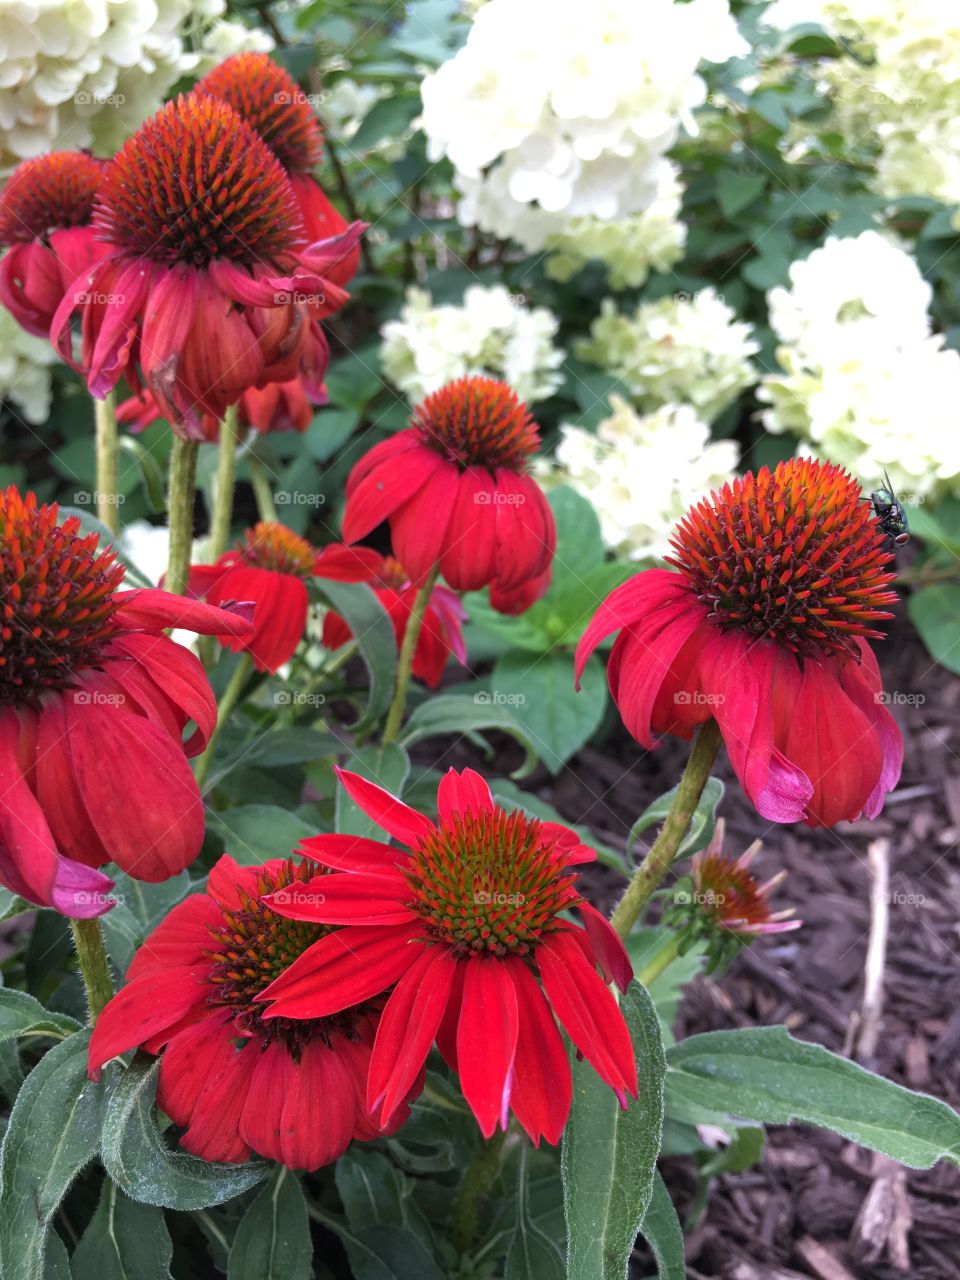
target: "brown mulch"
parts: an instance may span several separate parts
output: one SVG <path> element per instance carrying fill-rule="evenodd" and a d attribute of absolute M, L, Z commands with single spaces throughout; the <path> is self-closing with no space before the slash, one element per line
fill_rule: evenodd
<path fill-rule="evenodd" d="M 776 901 L 797 907 L 805 927 L 743 951 L 723 977 L 693 982 L 679 1011 L 677 1034 L 784 1022 L 796 1036 L 848 1054 L 856 1041 L 870 918 L 867 847 L 879 837 L 890 842 L 890 931 L 884 982 L 884 1009 L 875 1056 L 866 1064 L 888 1078 L 960 1105 L 960 681 L 933 663 L 907 622 L 901 622 L 877 651 L 905 742 L 904 776 L 878 819 L 823 831 L 771 826 L 760 819 L 733 781 L 722 802 L 731 854 L 762 837 L 761 873 L 789 870 Z M 713 1184 L 706 1210 L 687 1240 L 688 1275 L 729 1280 L 851 1280 L 950 1280 L 960 1276 L 960 1172 L 943 1162 L 931 1170 L 905 1172 L 831 1134 L 797 1127 L 770 1131 L 762 1162 L 745 1173 L 724 1175 Z M 617 730 L 604 744 L 583 751 L 561 777 L 540 789 L 567 815 L 586 822 L 611 843 L 623 845 L 623 834 L 649 801 L 676 781 L 687 747 L 670 741 L 649 755 Z M 662 1170 L 682 1215 L 689 1209 L 698 1181 L 692 1160 L 676 1157 L 664 1160 Z"/>

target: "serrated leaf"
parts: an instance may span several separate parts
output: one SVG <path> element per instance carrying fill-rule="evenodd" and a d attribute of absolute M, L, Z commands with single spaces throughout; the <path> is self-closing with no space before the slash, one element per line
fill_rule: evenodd
<path fill-rule="evenodd" d="M 16 1099 L 0 1152 L 0 1275 L 15 1280 L 43 1280 L 48 1229 L 61 1201 L 78 1173 L 96 1155 L 102 1108 L 102 1089 L 87 1079 L 88 1031 L 79 1031 L 67 1037 L 48 1052 L 28 1076 Z"/>
<path fill-rule="evenodd" d="M 183 1152 L 170 1150 L 157 1127 L 154 1105 L 160 1062 L 138 1054 L 116 1083 L 107 1101 L 104 1113 L 101 1140 L 102 1159 L 109 1175 L 129 1197 L 143 1203 L 181 1210 L 202 1209 L 231 1199 L 260 1182 L 267 1167 L 256 1161 L 245 1165 L 208 1162 Z"/>
<path fill-rule="evenodd" d="M 347 769 L 358 774 L 397 796 L 401 796 L 410 771 L 409 759 L 404 749 L 394 743 L 383 746 L 368 746 L 351 755 L 346 764 Z M 344 787 L 338 784 L 336 792 L 336 832 L 383 840 L 383 831 L 351 798 Z"/>
<path fill-rule="evenodd" d="M 208 815 L 209 825 L 220 833 L 224 840 L 225 852 L 242 865 L 251 866 L 276 858 L 285 858 L 291 855 L 302 840 L 316 834 L 316 830 L 293 813 L 274 805 L 251 804 Z"/>
<path fill-rule="evenodd" d="M 152 1206 L 137 1203 L 126 1196 L 107 1178 L 103 1185 L 98 1206 L 72 1257 L 72 1280 L 170 1280 L 170 1265 L 172 1258 L 172 1244 L 162 1210 Z"/>
<path fill-rule="evenodd" d="M 60 1040 L 78 1030 L 81 1025 L 74 1019 L 62 1014 L 49 1012 L 33 997 L 25 992 L 7 988 L 0 988 L 0 1042 L 10 1039 L 32 1036 L 44 1036 Z"/>
<path fill-rule="evenodd" d="M 405 725 L 399 740 L 406 748 L 423 739 L 443 735 L 467 736 L 482 730 L 496 730 L 507 733 L 518 741 L 526 751 L 524 763 L 511 776 L 515 778 L 526 776 L 535 766 L 537 754 L 533 741 L 514 714 L 504 706 L 495 704 L 493 695 L 479 692 L 471 698 L 458 695 L 435 695 L 417 707 Z"/>
<path fill-rule="evenodd" d="M 783 1026 L 703 1033 L 687 1039 L 668 1049 L 668 1093 L 706 1107 L 761 1123 L 787 1124 L 799 1122 L 826 1128 L 911 1167 L 927 1168 L 943 1157 L 960 1164 L 960 1117 L 949 1105 L 930 1096 L 910 1091 L 816 1045 L 793 1039 Z"/>
<path fill-rule="evenodd" d="M 333 608 L 347 623 L 367 669 L 369 680 L 368 702 L 364 714 L 352 728 L 355 733 L 364 733 L 375 725 L 388 708 L 392 699 L 397 661 L 397 644 L 392 622 L 371 588 L 366 583 L 345 583 L 322 581 L 321 591 Z"/>
<path fill-rule="evenodd" d="M 677 1214 L 667 1189 L 659 1173 L 655 1173 L 651 1198 L 642 1225 L 641 1231 L 657 1262 L 659 1280 L 685 1280 L 686 1274 L 683 1235 Z"/>
<path fill-rule="evenodd" d="M 678 849 L 674 861 L 688 857 L 707 846 L 714 832 L 716 821 L 716 811 L 724 794 L 724 785 L 719 778 L 710 777 L 707 781 L 699 802 L 690 822 L 687 832 Z M 654 824 L 663 822 L 671 807 L 677 788 L 675 787 L 659 797 L 636 819 L 629 834 L 627 843 L 629 856 L 640 833 Z"/>
<path fill-rule="evenodd" d="M 311 1273 L 312 1247 L 305 1199 L 299 1181 L 289 1169 L 279 1166 L 250 1205 L 240 1223 L 229 1254 L 228 1280 L 308 1280 Z"/>
<path fill-rule="evenodd" d="M 581 691 L 575 688 L 573 654 L 553 651 L 533 657 L 523 653 L 507 653 L 496 662 L 491 679 L 494 696 L 515 709 L 514 713 L 534 741 L 541 761 L 555 775 L 565 763 L 595 732 L 603 716 L 607 702 L 606 675 L 600 662 L 592 655 L 583 673 Z"/>
<path fill-rule="evenodd" d="M 609 1087 L 603 1083 L 590 1065 L 571 1054 L 574 1087 L 573 1104 L 563 1138 L 561 1157 L 567 1237 L 567 1280 L 626 1280 L 629 1257 L 651 1198 L 662 1129 L 665 1061 L 657 1013 L 647 992 L 634 981 L 623 998 L 622 1009 L 631 1033 L 638 1072 L 638 1097 L 623 1111 Z"/>

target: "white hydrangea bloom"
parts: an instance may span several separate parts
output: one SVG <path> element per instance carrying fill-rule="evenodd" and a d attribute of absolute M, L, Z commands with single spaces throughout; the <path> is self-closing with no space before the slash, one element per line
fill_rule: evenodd
<path fill-rule="evenodd" d="M 691 296 L 683 294 L 641 304 L 631 316 L 619 313 L 612 299 L 603 300 L 600 316 L 591 324 L 591 338 L 577 343 L 577 354 L 598 364 L 621 379 L 640 409 L 649 410 L 671 402 L 693 405 L 701 419 L 711 423 L 747 387 L 756 382 L 758 376 L 750 358 L 760 350 L 749 324 L 740 321 L 712 286 Z"/>
<path fill-rule="evenodd" d="M 383 325 L 382 365 L 386 374 L 414 404 L 449 381 L 467 374 L 484 373 L 504 379 L 528 404 L 549 397 L 564 379 L 559 369 L 566 353 L 553 344 L 560 322 L 547 308 L 531 308 L 501 285 L 489 287 L 474 285 L 466 289 L 461 305 L 434 305 L 430 293 L 413 287 L 399 318 Z"/>
<path fill-rule="evenodd" d="M 747 50 L 724 0 L 645 0 L 600 0 L 592 6 L 569 0 L 490 0 L 479 8 L 464 48 L 422 83 L 423 125 L 431 158 L 449 157 L 456 169 L 461 221 L 503 237 L 514 237 L 530 251 L 541 250 L 551 237 L 564 235 L 572 219 L 611 222 L 637 214 L 653 205 L 664 185 L 665 154 L 676 140 L 682 123 L 692 128 L 692 110 L 703 102 L 706 88 L 696 69 L 702 60 L 721 61 Z"/>
<path fill-rule="evenodd" d="M 822 61 L 820 70 L 835 106 L 834 127 L 854 138 L 878 142 L 877 187 L 885 196 L 926 195 L 950 204 L 960 204 L 960 9 L 948 0 L 778 0 L 766 12 L 764 21 L 783 29 L 802 23 L 816 23 L 850 44 L 855 55 Z"/>
<path fill-rule="evenodd" d="M 673 165 L 663 165 L 657 198 L 649 208 L 609 223 L 593 216 L 570 220 L 562 234 L 551 235 L 546 244 L 550 251 L 546 264 L 547 274 L 556 280 L 567 281 L 590 261 L 603 262 L 608 268 L 610 286 L 614 289 L 641 287 L 651 271 L 666 271 L 683 256 L 687 232 L 686 226 L 679 218 L 683 192 Z"/>
<path fill-rule="evenodd" d="M 886 468 L 896 488 L 922 499 L 950 491 L 960 494 L 960 433 L 956 428 L 956 406 L 960 401 L 960 353 L 945 349 L 942 336 L 932 334 L 928 308 L 931 292 L 911 255 L 874 231 L 852 239 L 829 238 L 823 247 L 790 268 L 790 287 L 773 289 L 768 296 L 771 324 L 781 341 L 776 355 L 782 371 L 763 378 L 759 395 L 771 407 L 764 412 L 764 424 L 772 433 L 791 431 L 800 436 L 808 450 L 848 467 L 866 483 L 875 482 Z"/>
<path fill-rule="evenodd" d="M 366 116 L 377 102 L 391 94 L 391 88 L 384 84 L 361 84 L 348 77 L 340 77 L 323 91 L 317 110 L 326 133 L 336 143 L 351 144 Z M 403 157 L 414 131 L 412 122 L 401 135 L 381 138 L 370 150 L 391 162 Z"/>
<path fill-rule="evenodd" d="M 49 342 L 25 332 L 9 312 L 0 305 L 0 399 L 10 402 L 14 408 L 29 424 L 45 423 L 49 413 L 51 400 L 51 377 L 50 366 L 56 362 L 55 354 Z"/>
<path fill-rule="evenodd" d="M 0 163 L 8 170 L 21 160 L 55 149 L 90 147 L 105 154 L 113 150 L 149 116 L 157 110 L 170 87 L 186 72 L 201 68 L 207 40 L 211 54 L 221 54 L 220 43 L 233 53 L 239 47 L 272 48 L 265 33 L 239 32 L 235 23 L 217 24 L 226 0 L 108 0 L 0 0 Z"/>
<path fill-rule="evenodd" d="M 541 464 L 540 473 L 546 482 L 567 484 L 587 498 L 597 511 L 605 544 L 616 554 L 632 560 L 661 557 L 669 553 L 669 538 L 676 524 L 694 502 L 729 480 L 738 463 L 738 446 L 732 441 L 711 441 L 709 427 L 690 405 L 667 404 L 642 417 L 620 396 L 610 396 L 612 415 L 600 423 L 595 434 L 573 425 L 562 425 L 555 464 Z"/>

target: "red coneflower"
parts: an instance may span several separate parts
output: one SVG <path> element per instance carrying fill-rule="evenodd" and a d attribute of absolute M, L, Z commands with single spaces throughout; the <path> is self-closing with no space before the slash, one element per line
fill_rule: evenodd
<path fill-rule="evenodd" d="M 771 911 L 769 898 L 774 890 L 786 877 L 786 871 L 781 871 L 762 885 L 748 869 L 762 846 L 758 839 L 736 860 L 723 855 L 725 823 L 719 818 L 710 844 L 693 857 L 691 871 L 693 906 L 717 928 L 749 938 L 794 930 L 802 926 L 802 921 L 794 918 L 795 908 L 787 908 L 777 912 Z"/>
<path fill-rule="evenodd" d="M 188 587 L 189 595 L 204 599 L 210 604 L 223 604 L 233 601 L 254 602 L 253 629 L 245 636 L 226 635 L 220 641 L 233 652 L 249 652 L 258 670 L 274 673 L 292 657 L 306 630 L 309 606 L 307 583 L 316 573 L 317 553 L 307 541 L 281 524 L 274 522 L 261 522 L 246 531 L 240 543 L 220 557 L 214 565 L 191 566 Z"/>
<path fill-rule="evenodd" d="M 337 545 L 324 547 L 317 560 L 315 572 L 318 578 L 334 581 L 369 583 L 392 620 L 399 649 L 418 593 L 398 560 L 384 557 L 372 549 Z M 462 628 L 465 612 L 457 595 L 442 585 L 434 587 L 425 611 L 413 658 L 412 674 L 430 687 L 438 685 L 452 651 L 462 664 L 466 662 L 466 651 Z M 349 626 L 339 614 L 330 609 L 324 616 L 322 636 L 323 644 L 331 650 L 336 650 L 353 638 Z"/>
<path fill-rule="evenodd" d="M 510 616 L 518 616 L 524 613 L 544 595 L 550 586 L 552 578 L 552 565 L 540 575 L 515 588 L 506 591 L 495 584 L 490 585 L 489 596 L 491 607 L 497 611 Z"/>
<path fill-rule="evenodd" d="M 332 871 L 316 883 L 316 896 L 291 903 L 268 899 L 286 917 L 343 926 L 313 945 L 257 998 L 269 1004 L 264 1018 L 307 1019 L 325 1016 L 388 991 L 369 1071 L 368 1104 L 386 1122 L 396 1113 L 421 1071 L 434 1040 L 458 1079 L 485 1136 L 507 1123 L 511 1109 L 532 1140 L 558 1141 L 569 1112 L 572 1090 L 569 1063 L 557 1022 L 626 1106 L 626 1093 L 636 1094 L 636 1070 L 628 1028 L 605 980 L 626 988 L 632 976 L 629 959 L 611 925 L 577 892 L 577 866 L 596 857 L 570 829 L 496 807 L 486 782 L 469 768 L 461 774 L 451 769 L 439 785 L 437 824 L 360 776 L 341 771 L 339 777 L 355 803 L 404 848 L 346 835 L 320 835 L 304 842 L 303 852 Z M 584 928 L 562 917 L 569 910 L 578 911 Z"/>
<path fill-rule="evenodd" d="M 526 472 L 527 462 L 539 445 L 539 432 L 526 407 L 506 384 L 483 376 L 468 376 L 445 386 L 416 406 L 408 429 L 373 447 L 354 467 L 347 482 L 343 532 L 346 543 L 356 542 L 389 517 L 393 549 L 415 583 L 423 583 L 438 563 L 446 582 L 457 591 L 477 590 L 489 584 L 509 593 L 543 574 L 550 567 L 557 539 L 551 510 L 537 482 Z"/>
<path fill-rule="evenodd" d="M 715 717 L 741 785 L 765 819 L 822 826 L 880 812 L 884 796 L 898 781 L 902 760 L 902 738 L 883 701 L 878 665 L 866 640 L 883 636 L 876 626 L 896 599 L 882 529 L 858 485 L 839 467 L 805 458 L 792 459 L 723 487 L 690 511 L 673 537 L 676 570 L 644 570 L 608 596 L 585 632 L 576 652 L 578 677 L 591 653 L 607 635 L 620 630 L 608 664 L 609 686 L 628 730 L 646 748 L 663 732 L 689 738 L 696 725 Z"/>
<path fill-rule="evenodd" d="M 203 750 L 216 722 L 216 704 L 198 658 L 162 633 L 173 626 L 208 634 L 242 636 L 250 624 L 235 614 L 155 590 L 119 591 L 124 572 L 112 550 L 97 552 L 97 535 L 81 536 L 76 516 L 57 525 L 57 507 L 38 506 L 32 493 L 24 498 L 11 486 L 0 500 L 0 881 L 26 899 L 78 918 L 99 915 L 113 905 L 105 895 L 113 882 L 95 868 L 112 861 L 139 880 L 160 881 L 183 870 L 198 854 L 205 828 L 202 799 L 186 758 Z M 191 720 L 197 729 L 185 745 L 181 735 Z"/>
<path fill-rule="evenodd" d="M 124 376 L 134 390 L 149 389 L 163 413 L 184 435 L 202 439 L 202 416 L 218 418 L 249 388 L 303 376 L 309 387 L 321 387 L 329 352 L 319 319 L 342 304 L 348 295 L 327 276 L 327 270 L 360 235 L 363 224 L 355 224 L 337 240 L 306 245 L 302 218 L 290 182 L 270 149 L 226 102 L 193 94 L 169 103 L 137 131 L 105 167 L 94 208 L 93 227 L 110 252 L 66 295 L 54 318 L 50 334 L 65 358 L 72 361 L 70 316 L 77 309 L 81 317 L 81 364 L 91 393 L 101 398 Z"/>
<path fill-rule="evenodd" d="M 379 1011 L 378 1003 L 363 1003 L 311 1021 L 266 1020 L 256 996 L 328 930 L 281 917 L 264 900 L 271 894 L 296 900 L 306 881 L 319 872 L 315 866 L 278 860 L 246 868 L 224 855 L 209 874 L 206 894 L 195 894 L 178 904 L 144 942 L 129 968 L 126 986 L 110 1000 L 98 1019 L 89 1047 L 89 1071 L 97 1079 L 105 1061 L 136 1047 L 161 1056 L 157 1104 L 177 1124 L 186 1128 L 180 1144 L 194 1154 L 210 1161 L 244 1162 L 253 1152 L 296 1169 L 313 1170 L 338 1158 L 353 1140 L 368 1140 L 385 1134 L 366 1111 L 366 1080 Z M 400 1104 L 394 1128 L 406 1118 L 406 1104 Z"/>
<path fill-rule="evenodd" d="M 107 250 L 96 243 L 90 223 L 103 162 L 85 153 L 61 151 L 24 161 L 14 170 L 0 195 L 0 246 L 10 246 L 0 263 L 0 299 L 24 329 L 37 336 L 48 337 L 54 314 L 71 284 Z"/>
<path fill-rule="evenodd" d="M 241 52 L 230 57 L 209 72 L 195 86 L 194 92 L 224 100 L 253 127 L 274 153 L 288 174 L 301 209 L 308 239 L 312 241 L 338 236 L 347 228 L 347 222 L 331 203 L 312 173 L 323 155 L 323 133 L 309 100 L 288 72 L 263 52 Z M 342 258 L 328 269 L 328 277 L 343 287 L 354 277 L 359 260 L 359 244 L 355 242 L 344 250 Z"/>

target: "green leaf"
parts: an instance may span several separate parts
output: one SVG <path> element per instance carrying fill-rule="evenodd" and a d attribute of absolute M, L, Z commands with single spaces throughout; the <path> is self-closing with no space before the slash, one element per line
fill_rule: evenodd
<path fill-rule="evenodd" d="M 614 1094 L 586 1061 L 578 1062 L 572 1053 L 574 1093 L 571 1114 L 563 1137 L 561 1159 L 567 1232 L 567 1280 L 626 1280 L 629 1257 L 651 1198 L 662 1129 L 665 1061 L 657 1013 L 647 992 L 634 981 L 623 998 L 622 1009 L 631 1033 L 638 1070 L 638 1098 L 623 1112 Z"/>
<path fill-rule="evenodd" d="M 724 792 L 724 784 L 718 778 L 710 777 L 705 786 L 700 800 L 691 820 L 689 828 L 677 851 L 675 861 L 692 855 L 705 847 L 712 837 L 716 822 L 716 812 Z M 676 786 L 659 797 L 638 817 L 630 831 L 628 839 L 628 854 L 632 853 L 633 846 L 640 833 L 652 825 L 664 821 L 669 811 L 677 790 Z"/>
<path fill-rule="evenodd" d="M 659 1173 L 654 1173 L 653 1192 L 642 1225 L 641 1231 L 657 1262 L 659 1280 L 685 1280 L 686 1274 L 683 1235 L 675 1208 L 665 1185 Z"/>
<path fill-rule="evenodd" d="M 505 1280 L 563 1280 L 565 1273 L 563 1256 L 555 1241 L 546 1235 L 535 1223 L 529 1211 L 528 1165 L 530 1149 L 525 1141 L 520 1148 L 516 1195 L 516 1228 L 506 1257 Z"/>
<path fill-rule="evenodd" d="M 431 1252 L 433 1244 L 430 1225 L 411 1195 L 415 1184 L 380 1152 L 356 1145 L 337 1161 L 335 1174 L 337 1187 L 352 1230 L 360 1231 L 376 1225 L 399 1227 L 412 1232 Z"/>
<path fill-rule="evenodd" d="M 209 825 L 223 836 L 226 852 L 242 865 L 257 865 L 270 859 L 289 857 L 302 840 L 316 834 L 316 830 L 296 815 L 278 806 L 259 804 L 252 804 L 237 807 L 220 813 L 209 812 L 208 819 Z"/>
<path fill-rule="evenodd" d="M 907 608 L 909 616 L 934 660 L 955 674 L 960 674 L 960 585 L 942 583 L 919 589 L 909 597 Z"/>
<path fill-rule="evenodd" d="M 79 1171 L 94 1157 L 97 1148 L 102 1106 L 102 1090 L 87 1079 L 88 1032 L 82 1031 L 69 1036 L 50 1050 L 28 1076 L 14 1104 L 0 1154 L 0 1274 L 10 1280 L 43 1280 L 48 1229 L 61 1201 Z"/>
<path fill-rule="evenodd" d="M 123 433 L 119 437 L 119 448 L 127 452 L 132 456 L 138 467 L 149 509 L 155 514 L 160 514 L 166 510 L 164 472 L 156 458 L 139 437 Z"/>
<path fill-rule="evenodd" d="M 716 184 L 718 201 L 725 216 L 731 219 L 761 194 L 766 185 L 766 177 L 761 174 L 741 174 L 729 169 L 724 169 L 718 175 Z"/>
<path fill-rule="evenodd" d="M 410 763 L 405 751 L 395 743 L 384 746 L 370 746 L 362 749 L 351 756 L 347 766 L 350 771 L 355 772 L 397 796 L 401 795 L 410 773 Z M 381 840 L 385 837 L 382 828 L 366 815 L 347 793 L 345 788 L 338 783 L 336 791 L 336 832 Z"/>
<path fill-rule="evenodd" d="M 382 605 L 370 587 L 364 583 L 337 583 L 325 581 L 321 584 L 323 594 L 337 613 L 341 615 L 349 627 L 368 671 L 369 681 L 368 703 L 365 713 L 352 728 L 355 733 L 363 733 L 375 725 L 388 708 L 392 699 L 397 661 L 397 648 L 393 624 Z"/>
<path fill-rule="evenodd" d="M 557 545 L 553 568 L 554 580 L 566 576 L 582 579 L 605 560 L 605 552 L 599 518 L 592 504 L 584 497 L 569 487 L 560 486 L 550 492 L 548 498 L 557 528 Z"/>
<path fill-rule="evenodd" d="M 668 1050 L 667 1090 L 684 1099 L 757 1122 L 787 1124 L 795 1121 L 820 1126 L 913 1167 L 928 1168 L 943 1156 L 960 1164 L 960 1116 L 945 1103 L 927 1095 L 912 1092 L 818 1046 L 793 1039 L 783 1026 L 705 1033 L 688 1038 Z"/>
<path fill-rule="evenodd" d="M 314 1205 L 311 1209 L 312 1216 L 326 1226 L 339 1238 L 346 1250 L 354 1280 L 445 1280 L 444 1274 L 439 1268 L 430 1250 L 413 1233 L 391 1226 L 377 1225 L 365 1227 L 360 1234 L 355 1234 L 344 1220 Z"/>
<path fill-rule="evenodd" d="M 119 1078 L 106 1104 L 101 1137 L 101 1154 L 108 1174 L 128 1196 L 142 1203 L 183 1210 L 201 1209 L 229 1200 L 257 1184 L 264 1177 L 265 1167 L 262 1163 L 236 1164 L 214 1163 L 168 1148 L 157 1126 L 154 1104 L 160 1062 L 139 1054 Z"/>
<path fill-rule="evenodd" d="M 312 1247 L 305 1199 L 298 1180 L 289 1169 L 279 1165 L 250 1205 L 239 1225 L 229 1255 L 228 1280 L 308 1280 L 311 1273 Z"/>
<path fill-rule="evenodd" d="M 72 1280 L 170 1280 L 170 1265 L 172 1258 L 172 1244 L 162 1210 L 130 1200 L 107 1178 L 103 1185 L 99 1204 L 72 1257 Z"/>
<path fill-rule="evenodd" d="M 0 1042 L 21 1037 L 43 1036 L 60 1040 L 79 1029 L 80 1024 L 74 1019 L 62 1014 L 48 1012 L 37 1000 L 26 992 L 0 987 Z"/>
<path fill-rule="evenodd" d="M 607 702 L 607 685 L 604 669 L 595 656 L 590 658 L 584 671 L 580 693 L 575 688 L 573 656 L 560 650 L 536 656 L 514 652 L 504 654 L 495 665 L 491 680 L 494 698 L 516 709 L 515 713 L 535 743 L 540 759 L 552 773 L 557 774 L 565 763 L 595 732 L 603 716 Z"/>
<path fill-rule="evenodd" d="M 422 108 L 418 94 L 393 94 L 376 102 L 364 118 L 350 144 L 352 150 L 359 152 L 370 149 L 385 138 L 396 138 L 403 134 Z"/>
<path fill-rule="evenodd" d="M 518 741 L 526 751 L 525 761 L 511 776 L 515 778 L 526 776 L 535 766 L 537 753 L 530 736 L 508 708 L 495 704 L 492 694 L 479 692 L 472 697 L 457 695 L 435 695 L 417 707 L 405 725 L 399 740 L 407 748 L 419 740 L 441 735 L 455 735 L 460 738 L 474 734 L 481 730 L 496 730 L 507 733 Z"/>
<path fill-rule="evenodd" d="M 0 922 L 33 908 L 22 899 L 7 889 L 0 887 Z"/>

